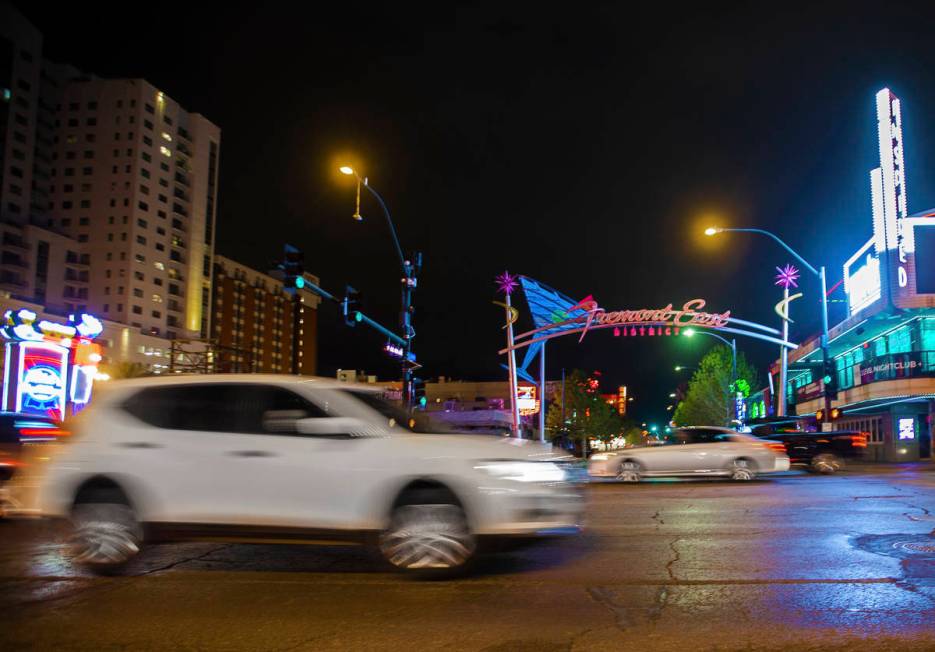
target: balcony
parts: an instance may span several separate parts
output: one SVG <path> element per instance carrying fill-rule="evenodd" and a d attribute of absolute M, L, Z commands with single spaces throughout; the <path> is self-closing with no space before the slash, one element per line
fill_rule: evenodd
<path fill-rule="evenodd" d="M 29 246 L 24 239 L 14 234 L 7 232 L 3 234 L 2 242 L 4 246 L 15 247 L 27 251 L 29 250 Z"/>
<path fill-rule="evenodd" d="M 0 259 L 0 263 L 4 266 L 18 267 L 24 269 L 28 269 L 28 263 L 18 256 L 11 255 L 4 253 Z"/>

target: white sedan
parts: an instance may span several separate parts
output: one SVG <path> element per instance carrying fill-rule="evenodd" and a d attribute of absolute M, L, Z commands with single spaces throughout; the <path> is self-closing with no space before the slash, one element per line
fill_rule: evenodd
<path fill-rule="evenodd" d="M 76 559 L 98 570 L 118 569 L 136 554 L 147 539 L 235 538 L 247 542 L 273 539 L 299 543 L 374 542 L 391 565 L 403 570 L 452 570 L 467 564 L 483 538 L 570 534 L 578 531 L 583 501 L 550 448 L 526 440 L 434 433 L 421 415 L 409 417 L 367 387 L 328 380 L 281 376 L 230 375 L 154 378 L 112 383 L 73 424 L 74 437 L 50 463 L 39 495 L 42 514 L 71 520 Z"/>
<path fill-rule="evenodd" d="M 613 452 L 595 454 L 589 459 L 588 474 L 597 478 L 612 478 L 627 482 L 637 482 L 648 477 L 681 476 L 721 476 L 740 481 L 751 480 L 758 474 L 786 471 L 791 467 L 783 443 L 767 441 L 725 428 L 711 427 L 687 427 L 674 430 L 670 437 L 659 445 L 632 447 Z"/>

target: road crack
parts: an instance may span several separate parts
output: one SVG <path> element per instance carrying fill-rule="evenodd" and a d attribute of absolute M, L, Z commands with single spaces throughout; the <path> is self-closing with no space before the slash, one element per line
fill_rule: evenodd
<path fill-rule="evenodd" d="M 163 566 L 147 570 L 137 574 L 133 577 L 141 577 L 165 571 L 170 570 L 182 564 L 194 561 L 199 561 L 221 550 L 229 548 L 234 544 L 225 544 L 211 549 L 201 554 L 174 561 Z"/>
<path fill-rule="evenodd" d="M 666 570 L 670 580 L 673 582 L 678 582 L 678 578 L 675 576 L 673 568 L 674 564 L 680 560 L 680 553 L 675 544 L 680 541 L 682 537 L 677 537 L 668 544 L 673 554 L 673 558 L 666 564 Z"/>

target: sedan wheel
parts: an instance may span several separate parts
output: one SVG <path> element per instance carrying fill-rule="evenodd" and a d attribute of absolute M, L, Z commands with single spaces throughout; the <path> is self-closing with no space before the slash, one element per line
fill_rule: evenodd
<path fill-rule="evenodd" d="M 742 459 L 738 459 L 733 462 L 730 469 L 730 478 L 735 481 L 749 481 L 755 479 L 755 473 L 748 460 Z"/>
<path fill-rule="evenodd" d="M 89 567 L 100 572 L 118 569 L 139 553 L 142 540 L 142 530 L 129 506 L 117 503 L 86 503 L 76 505 L 72 516 L 73 532 L 70 542 L 71 548 L 75 556 L 75 562 Z"/>
<path fill-rule="evenodd" d="M 476 539 L 470 531 L 464 511 L 458 504 L 409 504 L 399 506 L 393 513 L 389 527 L 381 535 L 379 545 L 384 558 L 395 567 L 405 570 L 435 569 L 440 570 L 450 570 L 461 567 L 472 557 L 476 549 Z"/>
<path fill-rule="evenodd" d="M 817 472 L 824 474 L 832 474 L 840 470 L 841 466 L 842 466 L 840 461 L 836 456 L 829 454 L 823 454 L 815 457 L 812 461 L 812 468 Z"/>
<path fill-rule="evenodd" d="M 621 465 L 616 479 L 622 482 L 628 482 L 633 483 L 640 482 L 641 478 L 641 467 L 637 462 L 629 461 L 625 461 Z"/>

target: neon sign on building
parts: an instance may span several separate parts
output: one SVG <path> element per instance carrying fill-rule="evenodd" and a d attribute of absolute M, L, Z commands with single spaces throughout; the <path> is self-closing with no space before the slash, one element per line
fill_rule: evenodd
<path fill-rule="evenodd" d="M 844 285 L 848 298 L 849 315 L 853 315 L 883 299 L 900 307 L 912 307 L 900 304 L 919 293 L 927 293 L 931 290 L 925 282 L 919 283 L 915 241 L 915 230 L 934 226 L 935 222 L 930 214 L 910 216 L 908 212 L 907 186 L 900 100 L 885 87 L 876 94 L 877 126 L 880 166 L 870 171 L 873 236 L 843 266 Z M 916 284 L 910 283 L 915 276 Z"/>
<path fill-rule="evenodd" d="M 61 422 L 69 414 L 75 414 L 90 401 L 93 382 L 101 356 L 101 347 L 91 341 L 103 331 L 103 323 L 91 315 L 70 316 L 68 324 L 40 320 L 35 313 L 27 309 L 6 312 L 0 325 L 0 336 L 6 339 L 2 404 L 2 410 L 50 417 Z"/>

